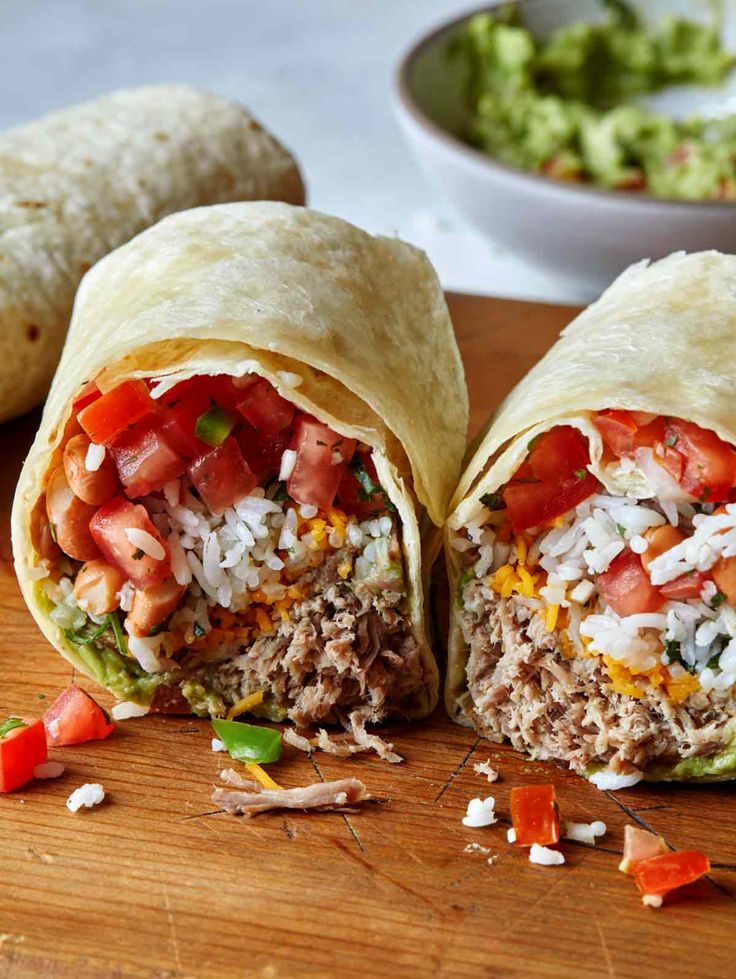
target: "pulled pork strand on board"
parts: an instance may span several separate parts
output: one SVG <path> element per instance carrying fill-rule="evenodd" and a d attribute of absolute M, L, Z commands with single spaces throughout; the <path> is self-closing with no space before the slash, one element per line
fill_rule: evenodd
<path fill-rule="evenodd" d="M 681 419 L 608 409 L 590 416 L 605 445 L 600 472 L 606 483 L 629 487 L 624 495 L 612 495 L 589 470 L 589 443 L 576 426 L 559 425 L 530 440 L 527 456 L 508 483 L 484 498 L 477 515 L 451 541 L 466 563 L 458 597 L 462 634 L 469 650 L 467 708 L 477 726 L 495 740 L 504 737 L 540 758 L 562 760 L 583 773 L 605 766 L 614 772 L 634 776 L 679 764 L 689 776 L 718 773 L 712 762 L 736 735 L 736 501 L 736 452 L 713 432 Z"/>
<path fill-rule="evenodd" d="M 35 515 L 35 543 L 45 558 L 39 575 L 54 619 L 83 655 L 137 661 L 138 688 L 129 699 L 151 698 L 152 709 L 221 715 L 250 695 L 263 694 L 256 711 L 275 720 L 287 717 L 300 724 L 336 719 L 338 711 L 357 713 L 360 723 L 380 719 L 407 699 L 425 680 L 419 651 L 406 611 L 406 591 L 398 515 L 378 479 L 369 447 L 337 433 L 287 400 L 264 377 L 196 376 L 170 387 L 155 381 L 129 380 L 102 394 L 92 382 L 79 393 L 58 465 L 51 473 Z"/>

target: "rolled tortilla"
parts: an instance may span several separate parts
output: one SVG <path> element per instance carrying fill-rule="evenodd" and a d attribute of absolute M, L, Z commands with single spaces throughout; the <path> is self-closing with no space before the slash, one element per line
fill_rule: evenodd
<path fill-rule="evenodd" d="M 62 348 L 76 289 L 84 273 L 103 256 L 167 214 L 195 206 L 242 200 L 272 199 L 304 204 L 304 188 L 295 159 L 239 105 L 184 85 L 163 85 L 121 91 L 58 112 L 0 135 L 0 177 L 3 229 L 0 258 L 0 422 L 16 416 L 44 400 Z"/>
<path fill-rule="evenodd" d="M 613 596 L 617 571 L 628 560 L 639 571 L 654 555 L 651 524 L 677 522 L 689 537 L 695 512 L 708 516 L 711 486 L 698 487 L 697 462 L 692 463 L 678 418 L 707 432 L 705 438 L 724 456 L 730 474 L 736 444 L 736 257 L 710 252 L 690 255 L 679 253 L 651 265 L 647 261 L 627 269 L 595 303 L 568 325 L 557 342 L 505 400 L 479 440 L 451 505 L 445 541 L 453 597 L 446 700 L 448 712 L 481 733 L 589 774 L 605 769 L 602 785 L 631 784 L 636 779 L 730 778 L 736 774 L 736 673 L 728 646 L 733 634 L 735 595 L 716 594 L 719 563 L 731 525 L 736 525 L 736 507 L 700 527 L 713 550 L 701 553 L 700 563 L 664 566 L 677 552 L 670 550 L 648 577 L 658 589 L 671 584 L 678 573 L 712 579 L 702 594 L 682 602 L 709 606 L 695 616 L 695 625 L 682 626 L 686 613 L 674 598 L 655 610 L 654 619 L 627 619 L 632 636 L 620 631 L 630 606 Z M 559 544 L 565 531 L 549 526 L 513 532 L 508 482 L 540 482 L 539 467 L 529 472 L 534 448 L 541 434 L 564 425 L 582 433 L 585 457 L 577 474 L 597 493 L 554 520 L 573 534 Z M 636 422 L 659 432 L 660 417 L 671 419 L 664 433 L 615 458 L 602 438 L 598 412 L 607 410 L 649 413 Z M 708 616 L 719 625 L 696 650 L 692 630 Z M 723 488 L 710 497 L 715 503 L 731 498 Z M 674 450 L 675 469 L 665 469 L 665 460 Z M 661 629 L 669 608 L 677 620 Z M 594 543 L 581 528 L 588 516 Z M 592 582 L 570 597 L 581 579 Z"/>
<path fill-rule="evenodd" d="M 372 721 L 392 712 L 415 716 L 426 714 L 437 701 L 437 668 L 425 635 L 420 528 L 431 556 L 459 470 L 467 421 L 467 397 L 462 368 L 444 298 L 432 267 L 421 252 L 393 238 L 373 237 L 336 218 L 283 204 L 251 203 L 197 209 L 169 217 L 99 263 L 81 283 L 68 339 L 36 439 L 21 474 L 13 507 L 13 542 L 17 573 L 27 603 L 47 638 L 70 662 L 126 700 L 152 704 L 152 709 L 188 709 L 222 715 L 244 697 L 265 693 L 257 711 L 302 722 L 330 720 L 356 710 Z M 73 402 L 90 378 L 105 393 L 132 379 L 148 379 L 163 411 L 169 410 L 165 391 L 190 378 L 229 374 L 241 388 L 260 375 L 299 413 L 307 413 L 337 432 L 331 463 L 343 465 L 343 440 L 356 439 L 355 457 L 370 458 L 383 494 L 380 512 L 360 519 L 338 511 L 343 497 L 320 514 L 315 506 L 293 513 L 301 529 L 316 519 L 308 547 L 324 547 L 323 581 L 303 587 L 302 564 L 290 574 L 291 541 L 275 546 L 292 584 L 302 591 L 270 635 L 279 637 L 276 648 L 259 625 L 237 650 L 245 667 L 227 666 L 234 678 L 180 667 L 181 652 L 151 641 L 161 662 L 148 669 L 106 644 L 74 642 L 79 631 L 52 610 L 64 601 L 51 579 L 73 581 L 80 568 L 45 562 L 39 552 L 38 523 L 45 524 L 44 493 L 69 435 L 78 430 L 72 414 Z M 204 627 L 209 635 L 221 591 L 208 605 Z M 197 510 L 183 477 L 176 499 Z M 285 451 L 280 469 L 296 471 Z M 240 522 L 236 529 L 244 540 L 251 532 Z M 120 614 L 124 628 L 130 627 L 131 613 Z M 160 501 L 146 504 L 152 513 L 165 505 Z M 182 531 L 172 516 L 166 530 Z M 279 520 L 295 505 L 285 501 Z M 191 599 L 200 622 L 202 605 Z M 185 548 L 197 547 L 181 533 Z M 291 490 L 290 475 L 278 473 Z"/>

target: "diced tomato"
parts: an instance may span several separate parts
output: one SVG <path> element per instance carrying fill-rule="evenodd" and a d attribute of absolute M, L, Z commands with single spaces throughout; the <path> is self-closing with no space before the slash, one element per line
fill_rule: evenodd
<path fill-rule="evenodd" d="M 685 462 L 683 455 L 671 446 L 667 445 L 665 441 L 659 441 L 654 444 L 654 457 L 657 462 L 679 483 L 682 479 Z"/>
<path fill-rule="evenodd" d="M 364 518 L 386 509 L 386 498 L 378 480 L 377 474 L 370 452 L 359 452 L 354 457 L 350 466 L 346 469 L 338 486 L 336 497 L 337 505 L 348 514 Z M 356 465 L 360 465 L 364 474 L 362 481 L 357 477 L 355 469 Z M 375 486 L 376 490 L 372 490 L 371 483 Z"/>
<path fill-rule="evenodd" d="M 48 744 L 52 746 L 62 746 L 79 744 L 92 740 L 102 740 L 109 736 L 114 727 L 103 710 L 90 695 L 73 683 L 57 698 L 45 713 L 43 719 Z"/>
<path fill-rule="evenodd" d="M 511 789 L 510 798 L 511 819 L 516 838 L 515 843 L 520 846 L 530 846 L 535 843 L 544 846 L 557 843 L 559 839 L 559 813 L 555 798 L 555 790 L 552 784 L 517 787 Z"/>
<path fill-rule="evenodd" d="M 32 720 L 20 717 L 23 726 L 15 726 L 0 738 L 0 793 L 10 792 L 24 785 L 33 778 L 35 767 L 46 761 L 48 754 L 45 731 L 42 719 Z"/>
<path fill-rule="evenodd" d="M 698 598 L 706 581 L 710 578 L 710 574 L 694 571 L 683 575 L 659 587 L 660 593 L 670 600 L 682 600 L 694 598 Z"/>
<path fill-rule="evenodd" d="M 212 406 L 212 402 L 204 384 L 197 378 L 176 385 L 162 397 L 160 403 L 160 413 L 163 433 L 168 442 L 176 452 L 189 459 L 202 455 L 210 447 L 195 435 L 195 427 L 198 418 Z"/>
<path fill-rule="evenodd" d="M 316 506 L 322 510 L 331 506 L 341 479 L 355 451 L 356 441 L 337 434 L 326 425 L 307 415 L 301 415 L 296 420 L 292 445 L 297 453 L 296 463 L 287 484 L 288 494 L 298 502 Z"/>
<path fill-rule="evenodd" d="M 617 556 L 611 563 L 607 571 L 599 576 L 598 583 L 607 602 L 617 614 L 623 617 L 635 614 L 657 612 L 666 600 L 652 584 L 643 566 L 640 556 L 627 549 Z"/>
<path fill-rule="evenodd" d="M 682 420 L 672 419 L 667 426 L 665 442 L 679 452 L 685 459 L 680 484 L 685 491 L 703 502 L 722 502 L 728 500 L 730 491 L 736 482 L 736 451 L 712 431 Z"/>
<path fill-rule="evenodd" d="M 282 456 L 284 451 L 290 445 L 291 437 L 289 428 L 271 435 L 257 431 L 245 422 L 235 436 L 245 459 L 249 467 L 261 484 L 277 476 L 280 470 Z"/>
<path fill-rule="evenodd" d="M 634 448 L 634 439 L 638 427 L 630 411 L 606 409 L 598 413 L 593 419 L 594 423 L 607 447 L 617 456 L 632 452 Z"/>
<path fill-rule="evenodd" d="M 710 863 L 708 858 L 703 852 L 692 850 L 665 853 L 652 857 L 637 864 L 634 874 L 637 885 L 641 894 L 662 896 L 675 889 L 695 881 L 710 871 Z"/>
<path fill-rule="evenodd" d="M 186 459 L 172 448 L 159 425 L 142 422 L 123 435 L 109 451 L 113 457 L 120 479 L 124 486 L 126 495 L 130 498 L 142 497 L 161 489 L 166 483 L 183 475 L 187 467 Z"/>
<path fill-rule="evenodd" d="M 573 475 L 557 482 L 550 481 L 540 482 L 512 482 L 505 487 L 502 493 L 512 527 L 516 533 L 531 527 L 543 525 L 548 521 L 571 510 L 597 491 L 599 485 L 597 479 L 586 469 L 584 474 Z"/>
<path fill-rule="evenodd" d="M 583 469 L 589 463 L 589 453 L 588 442 L 579 430 L 571 426 L 557 426 L 533 439 L 526 461 L 536 479 L 542 481 L 552 480 L 557 481 L 572 475 L 574 471 Z"/>
<path fill-rule="evenodd" d="M 534 440 L 527 458 L 517 470 L 513 479 L 502 492 L 513 529 L 519 531 L 535 526 L 539 526 L 577 506 L 597 490 L 599 481 L 586 469 L 589 459 L 588 443 L 582 433 L 570 426 L 557 426 Z"/>
<path fill-rule="evenodd" d="M 257 484 L 257 479 L 246 462 L 235 438 L 231 436 L 218 446 L 191 463 L 187 470 L 189 478 L 212 513 L 219 514 L 249 494 Z"/>
<path fill-rule="evenodd" d="M 606 409 L 598 413 L 593 420 L 600 433 L 607 448 L 617 457 L 633 453 L 638 447 L 653 447 L 665 439 L 665 421 L 663 417 L 641 412 L 632 412 L 625 410 Z"/>
<path fill-rule="evenodd" d="M 96 512 L 90 523 L 91 534 L 105 559 L 120 570 L 137 588 L 145 588 L 167 577 L 170 573 L 170 557 L 167 545 L 150 519 L 144 506 L 134 504 L 122 497 L 115 497 Z M 137 529 L 146 532 L 163 548 L 163 556 L 159 558 L 151 556 L 129 540 L 127 533 L 128 529 Z"/>
<path fill-rule="evenodd" d="M 93 441 L 110 447 L 122 433 L 145 417 L 156 413 L 156 402 L 152 399 L 144 382 L 140 380 L 130 380 L 122 383 L 87 406 L 78 415 L 79 423 Z"/>
<path fill-rule="evenodd" d="M 95 381 L 91 380 L 85 383 L 73 400 L 73 405 L 74 409 L 77 414 L 90 404 L 100 398 L 101 394 Z"/>
<path fill-rule="evenodd" d="M 259 378 L 246 389 L 242 399 L 237 406 L 239 411 L 253 427 L 267 435 L 272 435 L 289 427 L 293 419 L 296 409 L 294 405 L 282 397 L 270 383 L 264 378 Z"/>

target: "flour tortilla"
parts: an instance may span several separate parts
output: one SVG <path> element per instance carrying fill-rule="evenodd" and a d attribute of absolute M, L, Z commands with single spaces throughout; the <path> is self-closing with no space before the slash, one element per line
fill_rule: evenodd
<path fill-rule="evenodd" d="M 0 135 L 0 422 L 19 415 L 44 399 L 60 355 L 78 282 L 95 261 L 169 213 L 200 205 L 242 200 L 273 199 L 298 204 L 304 203 L 304 188 L 295 159 L 241 106 L 187 86 L 165 85 L 121 91 L 53 114 Z"/>
<path fill-rule="evenodd" d="M 446 528 L 446 552 L 452 597 L 458 593 L 461 556 L 448 545 L 452 531 L 464 526 L 480 508 L 480 498 L 506 483 L 528 452 L 528 444 L 537 434 L 561 423 L 577 426 L 590 440 L 591 468 L 612 493 L 627 490 L 603 477 L 599 464 L 603 447 L 598 430 L 581 414 L 611 407 L 682 417 L 717 432 L 726 441 L 736 446 L 736 257 L 711 251 L 688 255 L 679 252 L 653 264 L 645 261 L 628 268 L 596 301 L 565 328 L 556 344 L 513 390 L 489 422 L 454 495 Z M 455 610 L 452 616 L 448 649 L 446 708 L 460 723 L 469 723 L 465 709 L 467 652 Z M 657 769 L 656 778 L 681 777 L 676 770 Z M 735 777 L 736 755 L 731 773 L 705 777 Z"/>
<path fill-rule="evenodd" d="M 347 436 L 359 438 L 373 447 L 378 474 L 402 520 L 411 620 L 423 654 L 428 685 L 418 713 L 426 713 L 436 702 L 438 680 L 434 658 L 425 637 L 421 537 L 432 540 L 427 524 L 442 525 L 459 472 L 465 440 L 468 406 L 462 366 L 442 291 L 429 261 L 420 251 L 393 238 L 373 237 L 336 218 L 278 203 L 244 203 L 196 209 L 169 217 L 101 261 L 81 282 L 67 343 L 45 409 L 40 429 L 22 472 L 13 506 L 13 541 L 16 569 L 26 602 L 50 642 L 82 671 L 91 672 L 48 615 L 48 608 L 31 570 L 39 563 L 31 541 L 31 516 L 58 452 L 74 396 L 86 380 L 96 377 L 103 392 L 127 378 L 166 376 L 166 386 L 198 373 L 258 373 L 270 380 L 281 394 Z"/>

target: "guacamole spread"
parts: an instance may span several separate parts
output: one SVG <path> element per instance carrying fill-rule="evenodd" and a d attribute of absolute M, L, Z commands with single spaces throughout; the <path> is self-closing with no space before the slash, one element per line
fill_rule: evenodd
<path fill-rule="evenodd" d="M 467 63 L 470 123 L 462 135 L 470 142 L 501 162 L 565 180 L 586 182 L 609 188 L 647 192 L 658 197 L 688 199 L 736 199 L 736 118 L 673 120 L 636 104 L 636 98 L 679 83 L 718 85 L 736 61 L 722 46 L 717 18 L 706 24 L 670 16 L 655 27 L 648 27 L 623 0 L 607 0 L 608 17 L 599 23 L 580 22 L 565 26 L 541 42 L 520 23 L 516 6 L 473 16 L 451 42 L 450 55 Z"/>

